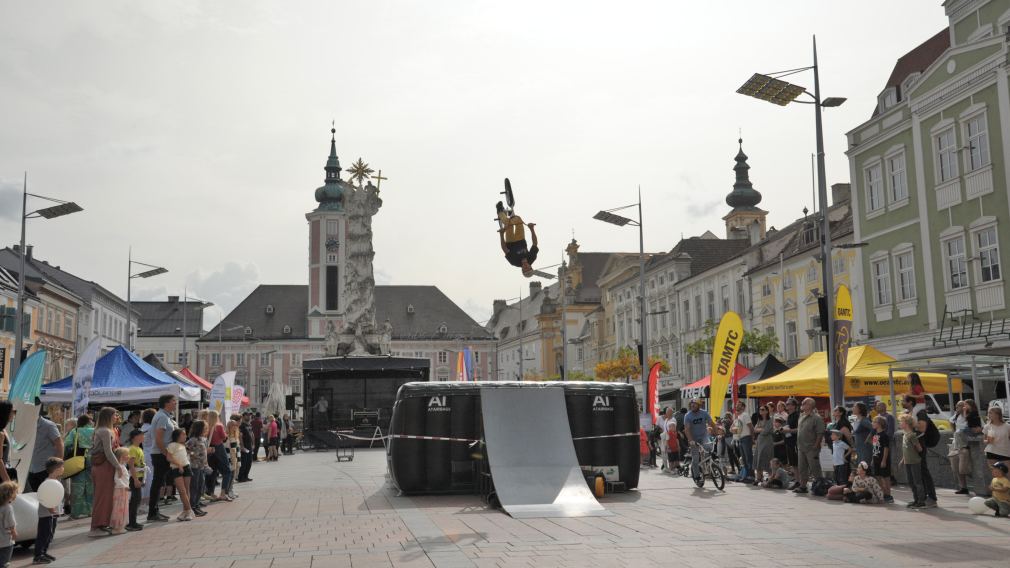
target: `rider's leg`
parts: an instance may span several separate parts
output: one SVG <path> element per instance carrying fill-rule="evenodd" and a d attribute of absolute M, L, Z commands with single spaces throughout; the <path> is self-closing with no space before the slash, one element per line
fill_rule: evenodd
<path fill-rule="evenodd" d="M 521 217 L 514 215 L 512 217 L 508 218 L 505 224 L 505 239 L 506 243 L 520 242 L 525 240 L 525 225 Z"/>
<path fill-rule="evenodd" d="M 692 477 L 696 478 L 701 475 L 700 468 L 701 455 L 700 446 L 696 444 L 692 444 L 691 449 L 691 471 Z"/>

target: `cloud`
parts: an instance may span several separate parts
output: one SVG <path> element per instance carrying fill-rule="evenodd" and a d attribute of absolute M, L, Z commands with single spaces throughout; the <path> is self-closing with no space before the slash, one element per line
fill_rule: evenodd
<path fill-rule="evenodd" d="M 259 282 L 259 272 L 256 266 L 250 263 L 244 265 L 234 262 L 227 262 L 219 269 L 206 274 L 199 270 L 186 276 L 186 286 L 188 293 L 197 298 L 214 303 L 217 307 L 225 313 L 229 312 L 250 294 Z"/>
<path fill-rule="evenodd" d="M 686 208 L 691 217 L 697 218 L 710 216 L 724 201 L 717 199 L 715 200 L 699 203 L 689 203 Z"/>
<path fill-rule="evenodd" d="M 491 317 L 492 311 L 489 305 L 485 302 L 480 302 L 472 298 L 467 298 L 466 302 L 461 306 L 464 311 L 479 324 L 483 324 L 485 322 Z"/>
<path fill-rule="evenodd" d="M 391 284 L 393 280 L 391 275 L 385 271 L 377 268 L 373 268 L 373 274 L 376 285 L 387 285 Z"/>
<path fill-rule="evenodd" d="M 11 220 L 17 220 L 21 209 L 22 188 L 21 184 L 17 183 L 0 180 L 0 219 Z"/>

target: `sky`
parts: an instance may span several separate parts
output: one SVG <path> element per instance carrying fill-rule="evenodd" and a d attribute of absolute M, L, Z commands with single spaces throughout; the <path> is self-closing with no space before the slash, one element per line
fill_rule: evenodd
<path fill-rule="evenodd" d="M 849 182 L 844 134 L 869 118 L 896 59 L 947 26 L 940 0 L 723 0 L 718 2 L 350 1 L 53 1 L 40 3 L 0 0 L 0 239 L 5 246 L 18 242 L 20 193 L 26 170 L 29 192 L 77 202 L 85 211 L 59 219 L 29 221 L 28 238 L 36 256 L 126 296 L 127 257 L 169 269 L 168 274 L 133 282 L 135 300 L 184 294 L 215 303 L 204 324 L 209 329 L 259 284 L 304 284 L 307 280 L 307 213 L 315 207 L 313 191 L 322 184 L 332 121 L 343 168 L 360 157 L 383 175 L 383 206 L 373 223 L 377 283 L 436 285 L 480 322 L 489 317 L 493 298 L 516 298 L 529 282 L 504 261 L 492 212 L 505 176 L 511 178 L 518 213 L 538 227 L 541 267 L 556 264 L 574 234 L 583 251 L 638 251 L 638 232 L 592 220 L 596 211 L 634 203 L 641 186 L 646 251 L 667 251 L 680 239 L 711 231 L 724 237 L 725 196 L 732 188 L 738 136 L 742 133 L 753 182 L 772 225 L 783 226 L 812 206 L 810 157 L 815 145 L 813 111 L 809 104 L 778 107 L 734 92 L 752 74 L 810 66 L 812 35 L 818 36 L 822 95 L 848 97 L 844 107 L 825 110 L 827 183 Z M 812 88 L 811 72 L 791 76 L 795 82 Z"/>

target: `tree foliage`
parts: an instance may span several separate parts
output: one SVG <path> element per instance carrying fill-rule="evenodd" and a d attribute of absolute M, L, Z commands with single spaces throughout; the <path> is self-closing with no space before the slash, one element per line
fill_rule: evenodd
<path fill-rule="evenodd" d="M 624 346 L 618 353 L 616 358 L 598 363 L 595 368 L 596 381 L 611 381 L 624 380 L 641 375 L 641 368 L 637 351 Z M 663 373 L 669 372 L 670 366 L 664 359 L 656 357 L 649 357 L 649 367 L 657 363 L 661 365 L 659 370 Z"/>
<path fill-rule="evenodd" d="M 751 330 L 745 330 L 741 344 L 740 352 L 762 356 L 779 351 L 778 337 L 773 333 L 767 333 Z M 710 355 L 713 350 L 715 335 L 719 323 L 712 320 L 707 320 L 704 327 L 705 338 L 696 341 L 685 346 L 685 351 L 688 356 L 695 356 Z"/>

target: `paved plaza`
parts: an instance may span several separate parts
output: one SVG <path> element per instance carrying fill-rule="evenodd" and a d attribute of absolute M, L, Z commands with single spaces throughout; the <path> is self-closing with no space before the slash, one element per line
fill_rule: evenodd
<path fill-rule="evenodd" d="M 353 462 L 337 462 L 332 453 L 306 453 L 253 467 L 254 483 L 237 485 L 240 497 L 235 503 L 210 505 L 207 516 L 194 522 L 157 524 L 137 533 L 94 539 L 87 538 L 87 521 L 61 522 L 52 554 L 60 559 L 53 566 L 246 568 L 534 566 L 616 566 L 689 565 L 693 567 L 754 566 L 1006 566 L 1010 555 L 1010 520 L 969 515 L 965 499 L 941 489 L 941 509 L 911 512 L 902 505 L 865 507 L 730 483 L 726 492 L 695 488 L 689 479 L 671 477 L 654 470 L 643 471 L 641 490 L 605 498 L 604 505 L 616 514 L 604 518 L 514 520 L 500 511 L 488 510 L 476 496 L 398 497 L 385 480 L 385 454 L 380 450 L 359 450 Z M 16 551 L 13 567 L 29 566 L 31 553 Z M 900 503 L 907 495 L 898 490 L 896 496 Z"/>

